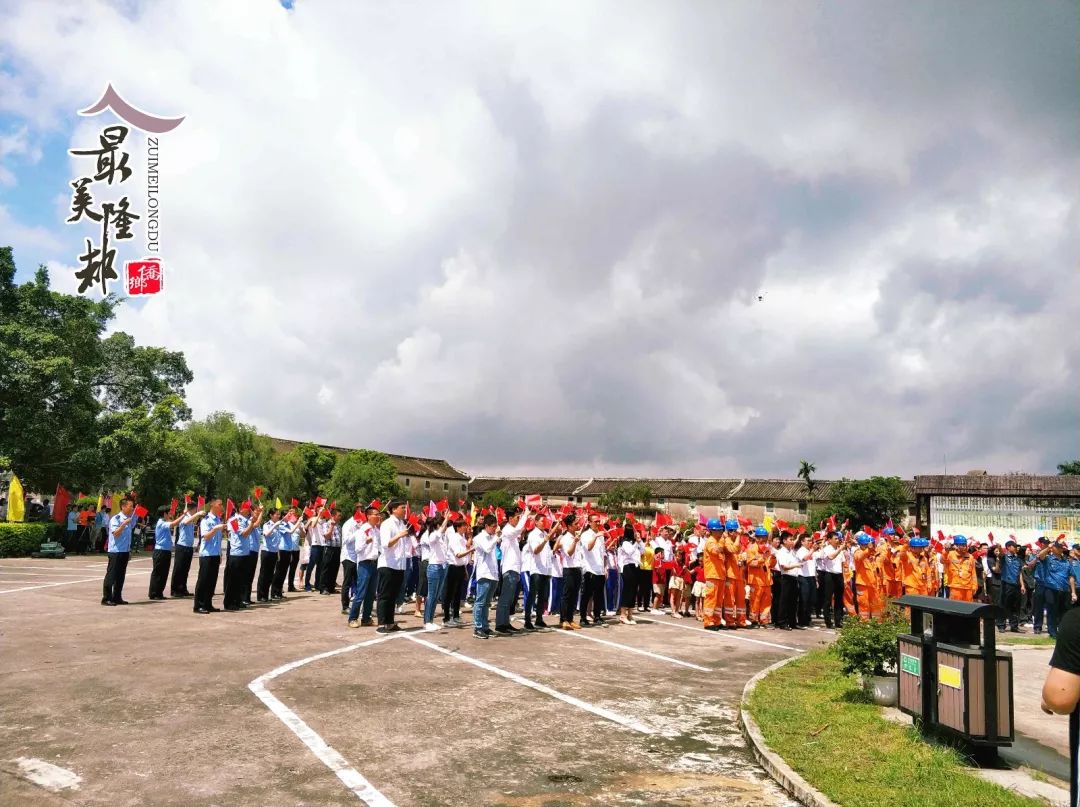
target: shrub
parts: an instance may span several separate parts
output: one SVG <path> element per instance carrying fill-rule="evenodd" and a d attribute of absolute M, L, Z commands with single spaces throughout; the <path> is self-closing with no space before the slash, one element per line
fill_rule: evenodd
<path fill-rule="evenodd" d="M 51 522 L 34 522 L 28 523 L 0 522 L 0 557 L 14 557 L 25 556 L 39 549 L 41 544 L 49 541 L 58 540 L 58 528 L 62 526 Z"/>
<path fill-rule="evenodd" d="M 895 669 L 897 660 L 897 636 L 909 630 L 909 625 L 900 610 L 892 608 L 879 620 L 864 621 L 857 618 L 849 618 L 845 620 L 839 636 L 832 649 L 841 660 L 843 672 L 847 675 L 858 674 L 865 676 L 883 676 Z"/>

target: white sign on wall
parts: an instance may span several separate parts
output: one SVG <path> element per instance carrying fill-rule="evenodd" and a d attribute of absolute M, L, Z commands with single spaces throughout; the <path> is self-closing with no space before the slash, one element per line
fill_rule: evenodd
<path fill-rule="evenodd" d="M 1022 544 L 1030 543 L 1044 535 L 1054 538 L 1063 533 L 1070 542 L 1080 541 L 1080 501 L 1009 497 L 992 498 L 949 496 L 931 496 L 930 519 L 932 533 L 940 530 L 947 535 L 962 534 L 984 541 L 989 533 L 993 533 L 997 542 L 1003 542 L 1012 534 Z"/>

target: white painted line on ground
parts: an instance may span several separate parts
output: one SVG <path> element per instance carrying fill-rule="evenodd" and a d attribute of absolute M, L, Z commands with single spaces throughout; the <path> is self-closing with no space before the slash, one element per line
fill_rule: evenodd
<path fill-rule="evenodd" d="M 48 576 L 59 577 L 81 575 L 89 573 L 96 573 L 98 569 L 73 569 L 39 570 L 25 570 L 8 567 L 0 567 L 0 574 L 36 576 L 50 577 Z"/>
<path fill-rule="evenodd" d="M 23 776 L 31 782 L 53 792 L 58 792 L 62 790 L 78 790 L 82 778 L 72 771 L 35 758 L 18 757 L 14 761 L 18 766 Z"/>
<path fill-rule="evenodd" d="M 586 702 L 540 683 L 453 650 L 446 649 L 438 645 L 406 633 L 404 637 L 411 641 L 464 662 L 496 674 L 509 680 L 537 691 L 640 733 L 652 735 L 657 733 L 655 729 L 635 719 Z"/>
<path fill-rule="evenodd" d="M 69 585 L 78 583 L 95 581 L 102 583 L 104 577 L 100 575 L 92 578 L 84 578 L 59 582 L 46 583 L 18 588 L 12 589 L 0 590 L 0 595 L 40 589 L 59 586 Z M 149 574 L 151 570 L 130 573 L 125 576 L 129 578 L 136 575 Z"/>
<path fill-rule="evenodd" d="M 799 648 L 737 635 L 729 631 L 707 631 L 703 628 L 698 628 L 691 626 L 687 626 L 671 622 L 648 619 L 635 618 L 640 622 L 647 624 L 653 624 L 705 633 L 721 639 L 731 639 L 800 653 L 805 651 Z"/>
<path fill-rule="evenodd" d="M 677 659 L 628 645 L 618 643 L 574 631 L 564 631 L 558 631 L 562 635 L 592 641 L 612 647 L 696 670 L 704 672 L 713 672 L 710 668 Z"/>
<path fill-rule="evenodd" d="M 356 795 L 359 800 L 370 807 L 395 807 L 394 803 L 382 794 L 365 778 L 348 763 L 340 753 L 330 746 L 294 712 L 265 688 L 268 682 L 292 670 L 312 662 L 383 642 L 404 634 L 387 635 L 304 658 L 281 666 L 251 681 L 248 687 L 308 748 L 326 766 Z"/>

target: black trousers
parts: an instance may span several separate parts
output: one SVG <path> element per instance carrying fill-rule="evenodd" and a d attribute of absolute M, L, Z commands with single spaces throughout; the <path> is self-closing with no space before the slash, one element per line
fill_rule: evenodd
<path fill-rule="evenodd" d="M 254 584 L 259 557 L 258 552 L 249 552 L 244 563 L 244 585 L 241 590 L 243 598 L 243 602 L 250 604 L 252 601 L 252 591 Z"/>
<path fill-rule="evenodd" d="M 574 621 L 574 617 L 577 606 L 578 596 L 582 583 L 582 570 L 578 568 L 564 568 L 562 581 L 560 611 L 560 623 L 570 623 Z"/>
<path fill-rule="evenodd" d="M 376 606 L 377 624 L 381 626 L 394 624 L 394 612 L 398 595 L 404 582 L 404 570 L 399 570 L 382 567 L 377 572 Z"/>
<path fill-rule="evenodd" d="M 356 563 L 348 559 L 342 560 L 343 576 L 341 591 L 341 598 L 342 610 L 348 610 L 350 606 L 354 587 L 356 580 Z"/>
<path fill-rule="evenodd" d="M 816 581 L 816 577 L 799 576 L 798 581 L 799 590 L 798 623 L 800 626 L 807 627 L 811 624 L 811 615 L 814 604 L 814 600 Z"/>
<path fill-rule="evenodd" d="M 223 608 L 238 608 L 244 599 L 242 592 L 246 581 L 247 561 L 248 555 L 241 555 L 229 554 L 227 558 L 224 576 L 223 601 Z"/>
<path fill-rule="evenodd" d="M 315 583 L 315 587 L 318 591 L 321 587 L 319 584 L 319 570 L 325 547 L 320 545 L 312 545 L 309 550 L 309 558 L 304 577 L 304 588 L 306 589 L 311 586 L 311 581 L 314 571 Z"/>
<path fill-rule="evenodd" d="M 340 547 L 325 546 L 323 550 L 318 573 L 318 583 L 317 587 L 320 592 L 336 593 L 337 573 L 340 555 Z"/>
<path fill-rule="evenodd" d="M 998 623 L 998 627 L 1004 629 L 1007 620 L 1010 628 L 1014 631 L 1018 629 L 1021 604 L 1021 595 L 1018 583 L 1001 582 L 1001 605 L 1005 613 Z"/>
<path fill-rule="evenodd" d="M 596 574 L 586 571 L 583 576 L 582 593 L 580 604 L 580 618 L 583 623 L 587 619 L 590 603 L 594 622 L 601 620 L 604 608 L 604 592 L 605 574 Z"/>
<path fill-rule="evenodd" d="M 283 596 L 283 587 L 291 565 L 293 552 L 283 550 L 279 550 L 277 554 L 277 560 L 271 585 L 271 598 L 279 598 Z"/>
<path fill-rule="evenodd" d="M 118 603 L 122 601 L 122 592 L 126 576 L 126 571 L 130 557 L 130 552 L 109 552 L 108 557 L 108 564 L 103 583 L 103 601 L 114 602 Z"/>
<path fill-rule="evenodd" d="M 637 574 L 637 607 L 649 609 L 652 601 L 652 571 L 638 567 Z"/>
<path fill-rule="evenodd" d="M 278 561 L 278 553 L 264 550 L 259 553 L 259 568 L 257 588 L 257 599 L 260 601 L 266 601 L 269 599 Z"/>
<path fill-rule="evenodd" d="M 189 594 L 187 583 L 193 556 L 193 547 L 177 545 L 175 549 L 170 589 L 171 596 L 180 596 Z"/>
<path fill-rule="evenodd" d="M 152 555 L 152 569 L 149 581 L 149 588 L 148 597 L 153 598 L 164 595 L 165 586 L 169 576 L 169 571 L 172 559 L 171 550 L 155 549 Z"/>
<path fill-rule="evenodd" d="M 774 626 L 778 626 L 782 625 L 781 601 L 782 597 L 782 579 L 783 575 L 777 571 L 772 571 L 771 600 L 771 621 Z"/>
<path fill-rule="evenodd" d="M 639 567 L 634 564 L 627 564 L 622 571 L 622 586 L 621 595 L 618 604 L 620 608 L 627 609 L 631 609 L 635 607 L 636 602 L 635 591 L 632 582 L 638 578 Z"/>
<path fill-rule="evenodd" d="M 300 550 L 292 550 L 288 553 L 289 559 L 287 570 L 285 577 L 287 581 L 287 590 L 291 592 L 297 590 L 295 581 L 296 573 L 299 565 L 300 555 Z"/>
<path fill-rule="evenodd" d="M 781 574 L 781 586 L 780 605 L 777 622 L 779 627 L 791 628 L 795 627 L 797 618 L 796 609 L 799 584 L 799 576 Z"/>
<path fill-rule="evenodd" d="M 533 613 L 535 609 L 535 619 L 537 623 L 543 624 L 543 614 L 547 609 L 550 585 L 550 576 L 532 572 L 529 576 L 529 583 L 524 610 L 525 621 L 527 625 L 533 623 Z"/>
<path fill-rule="evenodd" d="M 821 572 L 823 586 L 822 597 L 822 606 L 826 627 L 840 627 L 843 623 L 845 609 L 843 599 L 843 577 L 842 573 Z"/>
<path fill-rule="evenodd" d="M 467 568 L 466 566 L 449 565 L 447 572 L 447 576 L 443 587 L 442 606 L 443 622 L 452 619 L 459 619 L 460 615 L 461 590 Z"/>
<path fill-rule="evenodd" d="M 217 584 L 221 559 L 219 554 L 212 556 L 199 556 L 199 567 L 194 596 L 194 610 L 204 609 L 208 610 L 212 608 L 212 599 Z"/>

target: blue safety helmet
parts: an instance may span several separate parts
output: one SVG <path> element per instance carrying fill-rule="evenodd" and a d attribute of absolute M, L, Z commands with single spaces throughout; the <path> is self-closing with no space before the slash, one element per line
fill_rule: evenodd
<path fill-rule="evenodd" d="M 953 546 L 965 546 L 968 544 L 968 540 L 966 536 L 962 535 L 954 535 L 953 538 Z"/>
<path fill-rule="evenodd" d="M 929 546 L 929 540 L 925 538 L 919 537 L 915 537 L 910 540 L 910 546 L 913 548 L 925 548 Z"/>
<path fill-rule="evenodd" d="M 726 522 L 726 530 L 730 532 L 735 532 L 739 529 L 739 525 L 737 519 L 728 519 Z"/>
<path fill-rule="evenodd" d="M 863 531 L 859 531 L 855 536 L 856 540 L 859 545 L 868 545 L 872 543 L 872 539 L 868 534 Z"/>
<path fill-rule="evenodd" d="M 724 525 L 721 519 L 713 518 L 709 519 L 706 525 L 707 530 L 712 531 L 724 531 Z"/>
<path fill-rule="evenodd" d="M 895 535 L 895 529 L 891 527 L 887 527 L 882 530 L 884 535 Z"/>
<path fill-rule="evenodd" d="M 762 526 L 758 526 L 754 528 L 754 533 L 755 537 L 768 537 L 769 533 L 767 529 Z"/>

